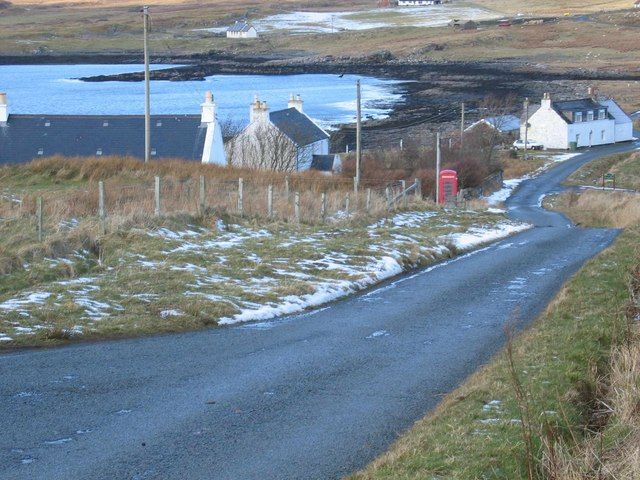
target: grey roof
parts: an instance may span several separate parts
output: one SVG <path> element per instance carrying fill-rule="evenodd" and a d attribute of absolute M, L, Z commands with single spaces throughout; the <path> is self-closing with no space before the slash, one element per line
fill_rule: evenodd
<path fill-rule="evenodd" d="M 295 108 L 289 108 L 284 110 L 276 111 L 270 113 L 270 119 L 272 123 L 298 146 L 303 147 L 319 141 L 328 139 L 329 135 L 321 129 L 311 120 L 304 114 L 300 112 Z"/>
<path fill-rule="evenodd" d="M 85 116 L 63 115 L 10 115 L 7 123 L 0 124 L 0 164 L 20 163 L 44 156 L 60 155 L 69 156 L 96 156 L 99 149 L 105 155 L 130 156 L 144 158 L 144 116 Z M 176 158 L 188 160 L 200 161 L 204 145 L 206 129 L 201 127 L 201 117 L 197 115 L 185 115 L 177 116 L 153 115 L 151 125 L 151 146 L 155 153 L 152 158 Z"/>
<path fill-rule="evenodd" d="M 236 20 L 235 24 L 228 28 L 229 33 L 230 32 L 248 32 L 252 27 L 251 25 L 245 22 L 237 21 Z"/>
<path fill-rule="evenodd" d="M 335 155 L 313 155 L 312 158 L 311 169 L 320 171 L 325 172 L 332 172 L 335 161 Z"/>
<path fill-rule="evenodd" d="M 483 123 L 488 125 L 500 132 L 503 133 L 511 132 L 520 129 L 520 120 L 517 116 L 511 115 L 499 115 L 501 116 L 489 117 L 484 118 L 468 127 L 467 130 L 473 129 L 475 127 Z"/>
<path fill-rule="evenodd" d="M 601 105 L 590 98 L 574 100 L 552 102 L 553 108 L 558 111 L 574 111 L 576 112 L 592 110 L 596 110 L 603 107 Z"/>

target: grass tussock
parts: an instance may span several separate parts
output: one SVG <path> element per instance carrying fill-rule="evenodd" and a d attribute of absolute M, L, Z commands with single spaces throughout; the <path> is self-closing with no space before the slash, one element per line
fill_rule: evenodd
<path fill-rule="evenodd" d="M 625 228 L 634 225 L 640 224 L 640 195 L 631 193 L 589 190 L 581 192 L 568 192 L 549 198 L 545 203 L 550 207 L 566 214 L 576 223 L 583 226 Z"/>

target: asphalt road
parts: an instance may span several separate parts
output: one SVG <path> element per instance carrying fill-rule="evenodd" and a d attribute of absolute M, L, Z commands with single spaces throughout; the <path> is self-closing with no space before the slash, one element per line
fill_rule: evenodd
<path fill-rule="evenodd" d="M 0 479 L 334 479 L 359 469 L 384 450 L 400 434 L 504 345 L 504 325 L 514 319 L 521 327 L 535 318 L 583 262 L 612 243 L 617 231 L 575 228 L 560 214 L 543 211 L 539 206 L 541 196 L 557 189 L 560 181 L 581 164 L 601 155 L 632 148 L 629 144 L 589 151 L 524 184 L 508 202 L 511 216 L 534 223 L 537 227 L 492 246 L 396 280 L 313 313 L 229 328 L 149 338 L 78 345 L 62 348 L 0 355 Z"/>

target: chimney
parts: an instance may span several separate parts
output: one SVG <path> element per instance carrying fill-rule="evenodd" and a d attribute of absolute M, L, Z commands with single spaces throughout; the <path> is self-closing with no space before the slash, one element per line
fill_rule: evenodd
<path fill-rule="evenodd" d="M 588 89 L 588 96 L 594 100 L 596 100 L 598 95 L 598 90 L 597 88 L 593 86 L 589 86 Z"/>
<path fill-rule="evenodd" d="M 250 124 L 256 121 L 260 121 L 268 119 L 269 111 L 268 107 L 267 102 L 260 101 L 258 96 L 256 95 L 253 102 L 250 107 Z"/>
<path fill-rule="evenodd" d="M 300 112 L 302 113 L 303 111 L 303 102 L 300 95 L 295 95 L 291 94 L 288 104 L 288 108 L 294 108 Z"/>
<path fill-rule="evenodd" d="M 9 114 L 8 107 L 7 93 L 0 93 L 0 123 L 7 123 Z"/>
<path fill-rule="evenodd" d="M 214 102 L 213 95 L 211 91 L 207 91 L 205 95 L 205 100 L 203 104 L 201 104 L 201 123 L 211 123 L 215 122 L 216 118 L 216 105 Z"/>
<path fill-rule="evenodd" d="M 552 103 L 550 94 L 549 93 L 545 93 L 542 100 L 541 105 L 542 108 L 545 109 L 551 109 L 551 103 Z"/>

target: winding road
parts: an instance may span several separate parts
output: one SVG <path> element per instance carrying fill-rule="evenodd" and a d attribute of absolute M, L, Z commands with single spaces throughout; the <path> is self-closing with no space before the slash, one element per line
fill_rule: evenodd
<path fill-rule="evenodd" d="M 264 322 L 191 333 L 97 343 L 0 355 L 0 479 L 336 479 L 366 465 L 483 363 L 504 345 L 504 325 L 515 318 L 521 327 L 535 319 L 570 276 L 578 270 L 585 261 L 612 243 L 618 231 L 576 228 L 563 216 L 540 208 L 541 197 L 560 188 L 560 182 L 580 165 L 603 155 L 638 148 L 632 143 L 590 150 L 525 183 L 507 202 L 510 217 L 532 223 L 535 228 L 480 250 L 397 279 L 314 312 Z"/>

